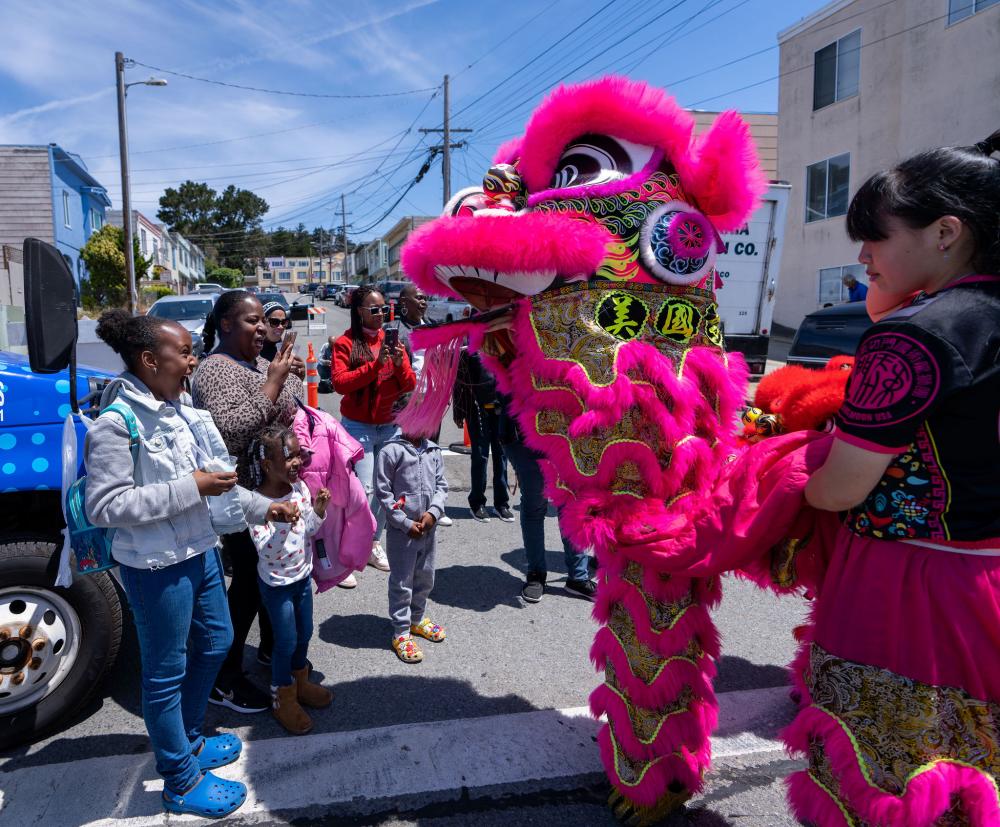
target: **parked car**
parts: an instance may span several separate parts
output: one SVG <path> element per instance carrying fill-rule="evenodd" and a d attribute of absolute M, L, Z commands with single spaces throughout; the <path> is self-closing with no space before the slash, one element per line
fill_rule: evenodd
<path fill-rule="evenodd" d="M 449 297 L 447 298 L 433 298 L 428 301 L 426 316 L 428 320 L 437 323 L 445 323 L 467 318 L 473 313 L 473 307 L 462 299 Z"/>
<path fill-rule="evenodd" d="M 798 328 L 789 351 L 787 363 L 821 368 L 831 357 L 839 355 L 853 355 L 862 336 L 872 324 L 864 302 L 855 302 L 821 309 L 806 316 Z"/>
<path fill-rule="evenodd" d="M 196 285 L 193 292 L 198 294 L 205 293 L 215 293 L 222 294 L 226 289 L 221 284 L 204 282 Z"/>
<path fill-rule="evenodd" d="M 283 306 L 287 314 L 289 307 L 289 303 L 283 294 L 279 292 L 262 292 L 257 294 L 258 299 L 262 305 L 272 302 L 277 302 Z"/>
<path fill-rule="evenodd" d="M 359 285 L 347 285 L 335 296 L 335 303 L 342 308 L 346 308 L 350 306 L 351 297 Z"/>
<path fill-rule="evenodd" d="M 381 293 L 387 302 L 398 302 L 402 289 L 411 282 L 405 281 L 393 281 L 387 280 L 377 284 L 376 289 Z"/>
<path fill-rule="evenodd" d="M 325 300 L 333 300 L 338 292 L 342 289 L 342 285 L 338 284 L 323 284 L 317 291 L 315 295 L 318 299 Z"/>
<path fill-rule="evenodd" d="M 220 294 L 213 293 L 205 295 L 196 294 L 179 296 L 165 296 L 156 301 L 147 311 L 147 315 L 177 321 L 191 333 L 194 353 L 199 358 L 203 355 L 204 347 L 202 337 L 203 328 L 208 315 L 212 311 L 215 302 Z"/>

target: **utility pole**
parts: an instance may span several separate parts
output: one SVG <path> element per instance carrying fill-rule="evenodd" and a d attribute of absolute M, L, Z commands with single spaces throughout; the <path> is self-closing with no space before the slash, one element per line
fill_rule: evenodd
<path fill-rule="evenodd" d="M 129 312 L 134 315 L 138 307 L 138 295 L 135 274 L 129 164 L 127 138 L 126 112 L 125 61 L 123 52 L 116 52 L 115 56 L 118 120 L 122 193 L 124 251 L 126 274 L 127 302 Z"/>
<path fill-rule="evenodd" d="M 342 240 L 343 260 L 342 270 L 342 274 L 345 284 L 348 283 L 348 254 L 347 227 L 346 218 L 347 214 L 346 209 L 346 199 L 345 194 L 341 193 Z"/>
<path fill-rule="evenodd" d="M 419 131 L 424 134 L 431 133 L 443 133 L 443 144 L 439 149 L 442 153 L 443 201 L 443 205 L 447 204 L 451 195 L 451 182 L 450 149 L 464 147 L 464 141 L 452 145 L 451 140 L 452 133 L 471 133 L 473 129 L 461 128 L 450 128 L 450 110 L 449 106 L 450 94 L 449 76 L 445 74 L 443 82 L 443 128 L 430 129 L 422 127 Z"/>

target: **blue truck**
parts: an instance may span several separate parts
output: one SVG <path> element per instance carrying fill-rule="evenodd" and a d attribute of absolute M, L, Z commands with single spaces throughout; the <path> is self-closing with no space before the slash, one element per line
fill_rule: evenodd
<path fill-rule="evenodd" d="M 71 717 L 86 703 L 114 662 L 122 637 L 123 599 L 115 580 L 107 573 L 75 577 L 69 588 L 54 587 L 64 526 L 61 505 L 63 423 L 70 412 L 70 369 L 50 374 L 33 373 L 28 357 L 0 351 L 0 749 L 39 736 Z M 75 371 L 76 392 L 82 416 L 93 416 L 100 391 L 111 377 L 107 372 L 81 367 Z M 79 445 L 83 445 L 84 424 L 76 422 Z"/>

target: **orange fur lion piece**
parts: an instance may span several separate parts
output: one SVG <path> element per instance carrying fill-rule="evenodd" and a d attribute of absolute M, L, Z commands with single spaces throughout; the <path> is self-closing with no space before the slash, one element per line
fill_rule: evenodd
<path fill-rule="evenodd" d="M 822 430 L 843 404 L 848 379 L 855 360 L 849 356 L 838 356 L 832 358 L 821 371 L 794 365 L 785 366 L 764 377 L 760 382 L 755 395 L 755 405 L 765 411 L 779 415 L 785 432 L 804 430 Z"/>

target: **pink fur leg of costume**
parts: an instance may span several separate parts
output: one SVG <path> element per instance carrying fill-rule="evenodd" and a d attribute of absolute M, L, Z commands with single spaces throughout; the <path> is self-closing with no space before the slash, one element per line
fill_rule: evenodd
<path fill-rule="evenodd" d="M 704 135 L 693 137 L 694 119 L 661 90 L 617 76 L 554 90 L 533 114 L 522 137 L 503 144 L 481 186 L 456 193 L 443 217 L 416 230 L 401 255 L 404 271 L 428 292 L 466 297 L 480 312 L 512 305 L 511 327 L 468 338 L 496 375 L 527 446 L 538 452 L 549 498 L 560 508 L 560 528 L 577 548 L 594 548 L 600 566 L 594 615 L 601 623 L 591 654 L 606 679 L 591 695 L 591 709 L 608 720 L 598 739 L 617 815 L 635 825 L 655 823 L 700 789 L 711 760 L 709 739 L 718 715 L 712 680 L 720 643 L 708 610 L 721 597 L 718 578 L 668 568 L 674 556 L 629 538 L 670 535 L 694 539 L 694 516 L 711 510 L 714 487 L 734 447 L 738 409 L 743 403 L 747 376 L 743 359 L 725 355 L 715 286 L 720 235 L 746 223 L 764 187 L 747 126 L 735 113 L 724 113 Z M 475 318 L 413 334 L 416 346 L 434 346 L 438 375 L 448 375 L 450 340 L 467 336 Z M 410 406 L 401 419 L 411 427 L 428 427 L 441 405 Z"/>

